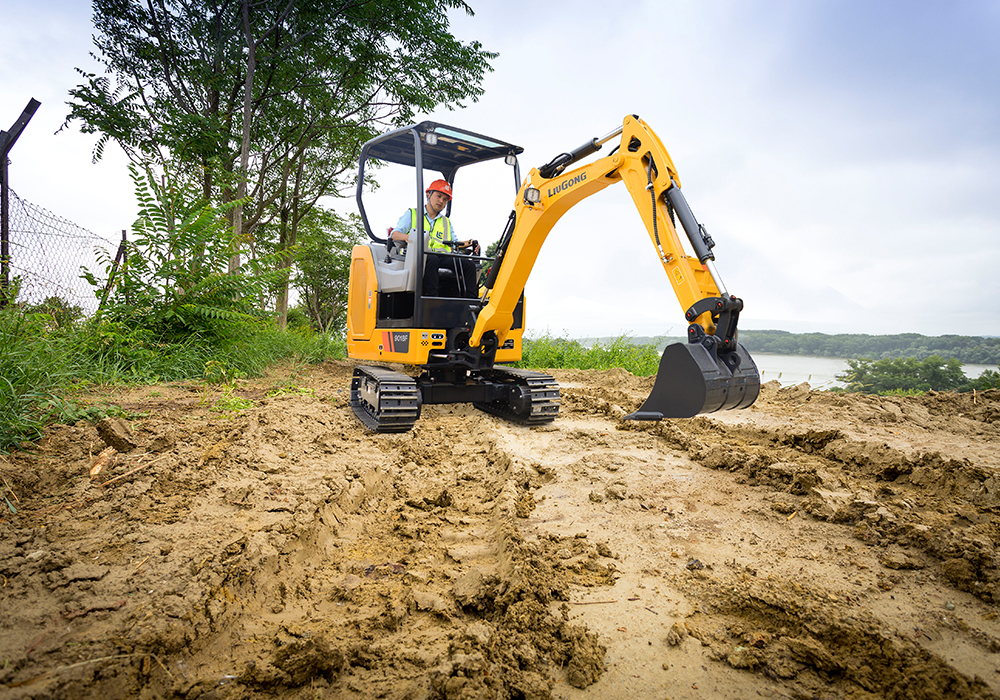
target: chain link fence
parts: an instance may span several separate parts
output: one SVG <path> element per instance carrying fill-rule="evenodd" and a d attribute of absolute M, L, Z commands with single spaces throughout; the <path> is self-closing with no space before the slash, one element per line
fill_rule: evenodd
<path fill-rule="evenodd" d="M 53 297 L 58 297 L 71 306 L 78 306 L 87 315 L 97 311 L 99 300 L 94 288 L 82 276 L 84 267 L 101 277 L 104 267 L 98 263 L 98 252 L 109 250 L 113 244 L 74 223 L 56 215 L 39 206 L 20 198 L 12 189 L 8 189 L 9 199 L 9 259 L 6 272 L 15 303 L 31 305 L 40 304 Z"/>

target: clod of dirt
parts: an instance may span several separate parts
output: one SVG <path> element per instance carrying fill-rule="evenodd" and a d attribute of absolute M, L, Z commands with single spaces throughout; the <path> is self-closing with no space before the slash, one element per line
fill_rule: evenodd
<path fill-rule="evenodd" d="M 138 444 L 133 434 L 131 429 L 125 421 L 117 417 L 108 417 L 99 421 L 96 427 L 99 436 L 106 444 L 121 453 L 126 453 L 136 448 Z"/>

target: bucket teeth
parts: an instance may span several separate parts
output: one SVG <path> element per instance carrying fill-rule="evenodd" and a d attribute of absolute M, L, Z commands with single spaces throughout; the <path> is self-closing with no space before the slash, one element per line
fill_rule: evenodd
<path fill-rule="evenodd" d="M 637 411 L 624 417 L 628 420 L 661 420 L 665 418 L 684 418 L 710 412 L 750 407 L 757 398 L 760 388 L 760 376 L 755 364 L 743 346 L 739 344 L 735 352 L 739 361 L 734 370 L 699 343 L 678 343 L 667 346 L 664 350 L 651 394 Z"/>

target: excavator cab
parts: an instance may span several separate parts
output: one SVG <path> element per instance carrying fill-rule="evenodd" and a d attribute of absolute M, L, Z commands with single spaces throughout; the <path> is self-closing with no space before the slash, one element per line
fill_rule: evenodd
<path fill-rule="evenodd" d="M 426 171 L 434 172 L 453 186 L 460 168 L 502 158 L 513 169 L 514 193 L 521 178 L 517 158 L 523 148 L 462 129 L 427 121 L 383 134 L 364 145 L 359 158 L 359 173 L 356 200 L 369 243 L 353 249 L 348 314 L 348 352 L 352 358 L 442 367 L 454 365 L 474 369 L 497 362 L 512 362 L 520 359 L 520 333 L 523 329 L 523 300 L 519 300 L 519 312 L 511 327 L 510 342 L 489 358 L 470 351 L 467 340 L 482 304 L 479 289 L 466 289 L 461 264 L 470 259 L 479 267 L 488 267 L 493 258 L 467 254 L 455 249 L 449 253 L 435 252 L 441 289 L 436 296 L 425 295 L 423 269 L 429 248 L 424 216 L 416 215 L 411 240 L 424 240 L 424 245 L 401 245 L 389 238 L 376 235 L 363 199 L 366 164 L 371 160 L 413 167 L 415 175 L 415 212 L 424 212 Z M 393 223 L 406 204 L 401 202 L 390 212 Z M 449 201 L 444 213 L 450 217 L 453 201 Z"/>
<path fill-rule="evenodd" d="M 385 367 L 357 365 L 351 388 L 351 406 L 358 418 L 374 432 L 399 432 L 412 428 L 424 404 L 462 402 L 527 426 L 553 421 L 559 410 L 559 388 L 548 374 L 501 366 L 520 360 L 524 320 L 524 287 L 544 240 L 560 217 L 583 199 L 610 185 L 623 183 L 630 193 L 689 325 L 687 342 L 665 347 L 651 395 L 627 420 L 658 420 L 751 406 L 759 394 L 760 378 L 752 359 L 737 337 L 737 322 L 744 302 L 727 291 L 715 269 L 714 242 L 694 217 L 680 189 L 680 179 L 668 153 L 652 130 L 635 115 L 628 115 L 618 129 L 559 155 L 521 180 L 517 157 L 522 148 L 466 130 L 427 121 L 383 134 L 364 145 L 360 154 L 357 203 L 370 243 L 352 249 L 346 347 L 351 358 L 419 366 L 423 372 L 417 377 Z M 411 244 L 404 255 L 390 240 L 375 236 L 362 199 L 366 162 L 372 159 L 412 167 L 416 174 L 416 212 L 424 212 L 424 170 L 436 171 L 453 186 L 459 168 L 501 158 L 513 168 L 516 197 L 493 258 L 475 257 L 490 270 L 474 295 L 459 286 L 430 297 L 423 292 L 424 246 Z M 569 171 L 569 167 L 620 136 L 611 154 Z M 435 258 L 445 261 L 438 276 L 448 277 L 449 261 L 458 273 L 458 253 L 435 252 Z M 425 240 L 424 216 L 416 216 L 410 240 Z M 678 233 L 682 229 L 694 254 L 687 253 Z"/>
<path fill-rule="evenodd" d="M 426 121 L 383 134 L 364 145 L 359 158 L 357 205 L 370 243 L 353 247 L 348 298 L 347 347 L 350 358 L 418 366 L 424 371 L 416 377 L 384 367 L 360 365 L 355 369 L 351 390 L 351 406 L 357 417 L 375 432 L 400 432 L 412 428 L 424 404 L 469 402 L 480 409 L 530 426 L 550 421 L 558 414 L 559 390 L 551 376 L 497 365 L 520 360 L 524 318 L 524 298 L 519 290 L 503 343 L 470 347 L 469 338 L 484 303 L 480 289 L 465 289 L 459 261 L 470 258 L 486 268 L 494 261 L 491 257 L 435 251 L 440 285 L 437 295 L 429 296 L 423 288 L 423 270 L 428 251 L 424 217 L 418 215 L 405 251 L 389 238 L 376 236 L 362 196 L 367 162 L 373 160 L 413 167 L 415 174 L 415 211 L 425 211 L 425 171 L 434 172 L 453 186 L 460 168 L 501 159 L 512 168 L 515 194 L 521 179 L 517 157 L 523 148 L 456 127 Z M 451 200 L 444 214 L 451 214 Z M 391 211 L 394 222 L 399 210 Z"/>

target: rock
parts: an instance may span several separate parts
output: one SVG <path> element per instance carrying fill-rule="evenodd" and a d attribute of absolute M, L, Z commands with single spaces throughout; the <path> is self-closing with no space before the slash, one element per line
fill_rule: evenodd
<path fill-rule="evenodd" d="M 605 490 L 605 496 L 611 500 L 622 500 L 626 497 L 627 491 L 626 487 L 621 484 L 614 484 L 608 486 Z"/>
<path fill-rule="evenodd" d="M 136 448 L 138 444 L 135 439 L 131 429 L 123 419 L 115 417 L 109 417 L 101 420 L 96 426 L 98 434 L 107 445 L 122 453 L 126 453 Z"/>
<path fill-rule="evenodd" d="M 751 648 L 743 646 L 738 646 L 729 654 L 726 659 L 730 666 L 737 669 L 752 669 L 758 665 L 758 661 L 754 653 Z"/>
<path fill-rule="evenodd" d="M 274 655 L 273 666 L 288 674 L 292 685 L 302 685 L 314 677 L 328 675 L 339 670 L 344 661 L 343 655 L 338 649 L 332 648 L 320 634 L 315 637 L 303 640 L 295 640 L 279 648 Z"/>
<path fill-rule="evenodd" d="M 492 628 L 487 624 L 480 621 L 469 624 L 465 631 L 466 637 L 475 641 L 484 646 L 488 644 L 493 634 Z"/>
<path fill-rule="evenodd" d="M 942 568 L 945 577 L 952 583 L 960 588 L 967 588 L 976 578 L 974 566 L 968 561 L 960 558 L 954 558 L 948 560 L 943 563 Z"/>
<path fill-rule="evenodd" d="M 464 607 L 478 607 L 487 592 L 482 572 L 478 569 L 472 568 L 457 579 L 453 585 L 452 592 L 458 602 Z"/>
<path fill-rule="evenodd" d="M 808 511 L 815 517 L 826 520 L 833 520 L 839 512 L 846 508 L 853 498 L 853 493 L 846 491 L 834 491 L 813 487 L 808 491 L 811 497 Z"/>
<path fill-rule="evenodd" d="M 599 680 L 604 668 L 604 659 L 607 648 L 599 642 L 596 634 L 589 632 L 583 628 L 577 627 L 569 629 L 570 653 L 570 659 L 567 665 L 567 682 L 575 688 L 584 689 Z"/>
<path fill-rule="evenodd" d="M 163 452 L 173 448 L 176 442 L 176 437 L 172 434 L 163 434 L 158 436 L 149 444 L 148 449 L 150 452 L 157 453 Z"/>

